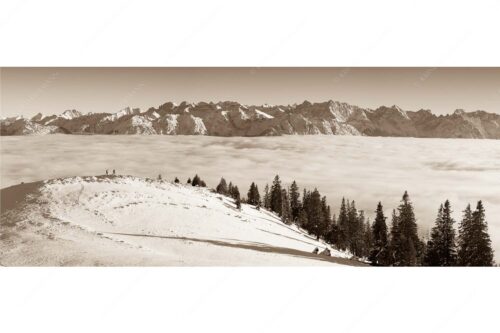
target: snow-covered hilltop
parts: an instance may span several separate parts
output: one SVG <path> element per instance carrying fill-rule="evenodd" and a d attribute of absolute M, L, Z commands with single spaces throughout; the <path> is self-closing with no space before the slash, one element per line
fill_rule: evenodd
<path fill-rule="evenodd" d="M 284 224 L 277 216 L 263 209 L 258 210 L 253 206 L 243 204 L 241 211 L 236 208 L 233 200 L 212 192 L 208 189 L 128 176 L 100 176 L 96 177 L 76 177 L 17 185 L 1 190 L 2 210 L 0 229 L 0 264 L 8 266 L 26 265 L 31 266 L 82 266 L 177 265 L 221 265 L 225 266 L 244 265 L 328 265 L 332 264 L 363 265 L 357 261 L 349 260 L 347 254 L 332 249 L 332 257 L 312 254 L 314 248 L 325 249 L 327 245 L 311 237 L 296 227 Z"/>
<path fill-rule="evenodd" d="M 211 102 L 189 103 L 183 102 L 179 105 L 169 102 L 143 112 L 128 107 L 116 113 L 82 114 L 75 110 L 68 110 L 59 115 L 45 116 L 38 114 L 30 119 L 16 117 L 0 120 L 1 135 L 21 135 L 63 133 L 70 134 L 138 134 L 236 136 L 313 135 L 317 134 L 334 135 L 351 135 L 446 138 L 477 138 L 500 139 L 500 115 L 483 111 L 466 112 L 460 109 L 449 115 L 436 116 L 428 110 L 406 111 L 394 105 L 390 107 L 383 106 L 373 110 L 334 101 L 319 103 L 304 102 L 300 104 L 288 105 L 267 105 L 253 106 L 228 101 L 215 103 Z"/>

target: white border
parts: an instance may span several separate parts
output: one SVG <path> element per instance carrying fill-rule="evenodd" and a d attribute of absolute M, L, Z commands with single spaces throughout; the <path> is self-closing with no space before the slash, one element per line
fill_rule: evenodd
<path fill-rule="evenodd" d="M 498 41 L 500 1 L 396 1 L 266 1 L 260 0 L 244 3 L 226 0 L 214 1 L 41 1 L 1 1 L 0 14 L 0 66 L 368 66 L 500 66 L 500 54 Z M 289 332 L 498 332 L 499 269 L 366 269 L 346 267 L 342 268 L 30 268 L 23 269 L 0 268 L 0 330 L 7 332 L 162 332 L 167 331 L 240 332 L 280 331 Z"/>
<path fill-rule="evenodd" d="M 498 44 L 500 2 L 493 0 L 472 1 L 454 0 L 432 0 L 406 1 L 396 0 L 316 1 L 280 1 L 256 0 L 249 2 L 239 2 L 228 0 L 203 1 L 199 0 L 169 1 L 132 0 L 126 1 L 2 0 L 0 11 L 0 34 L 1 42 L 0 65 L 8 66 L 265 66 L 498 66 L 500 57 Z"/>

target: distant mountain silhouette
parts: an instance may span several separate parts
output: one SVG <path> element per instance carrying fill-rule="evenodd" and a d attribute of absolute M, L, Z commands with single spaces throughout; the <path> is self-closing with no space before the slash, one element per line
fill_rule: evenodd
<path fill-rule="evenodd" d="M 460 109 L 449 115 L 433 115 L 430 110 L 406 111 L 394 105 L 390 107 L 382 106 L 374 110 L 329 100 L 321 103 L 313 103 L 306 101 L 300 104 L 288 105 L 246 105 L 229 101 L 215 103 L 211 102 L 190 103 L 184 102 L 178 105 L 170 102 L 143 112 L 139 109 L 126 108 L 116 113 L 95 113 L 83 114 L 75 110 L 67 110 L 59 115 L 46 116 L 38 114 L 30 119 L 19 117 L 4 118 L 0 122 L 2 135 L 30 135 L 60 133 L 73 134 L 137 134 L 239 136 L 316 135 L 314 134 L 443 138 L 463 138 L 500 139 L 500 115 L 483 111 L 466 112 Z"/>

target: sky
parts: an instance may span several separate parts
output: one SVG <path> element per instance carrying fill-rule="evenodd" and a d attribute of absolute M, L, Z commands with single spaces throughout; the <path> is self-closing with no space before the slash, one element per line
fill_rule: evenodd
<path fill-rule="evenodd" d="M 468 111 L 481 110 L 500 113 L 500 68 L 283 68 L 108 68 L 1 68 L 1 115 L 5 117 L 17 115 L 31 116 L 40 112 L 44 114 L 58 114 L 68 109 L 76 109 L 82 112 L 116 112 L 127 106 L 145 109 L 158 106 L 168 101 L 177 102 L 221 101 L 229 100 L 247 104 L 289 104 L 300 103 L 306 100 L 313 102 L 323 102 L 331 99 L 368 108 L 397 105 L 406 110 L 428 109 L 437 114 L 448 114 L 459 108 Z"/>

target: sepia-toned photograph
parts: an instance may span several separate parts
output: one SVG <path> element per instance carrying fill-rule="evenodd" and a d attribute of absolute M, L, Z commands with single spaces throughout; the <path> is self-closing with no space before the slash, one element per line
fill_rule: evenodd
<path fill-rule="evenodd" d="M 368 268 L 374 266 L 497 266 L 500 246 L 500 68 L 434 67 L 116 67 L 5 67 L 1 69 L 1 187 L 0 266 L 352 266 Z"/>

